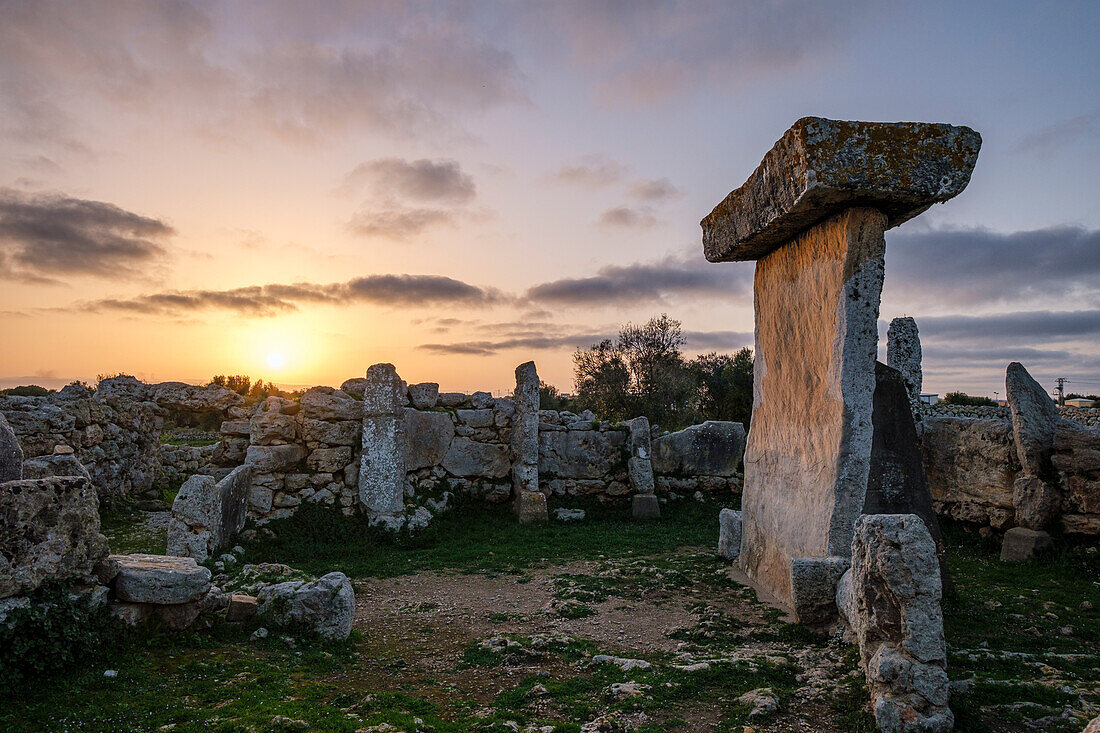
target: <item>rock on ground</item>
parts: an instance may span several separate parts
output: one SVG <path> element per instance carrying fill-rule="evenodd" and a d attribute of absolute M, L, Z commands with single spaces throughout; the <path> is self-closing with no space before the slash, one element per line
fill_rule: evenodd
<path fill-rule="evenodd" d="M 182 604 L 201 599 L 211 588 L 211 571 L 197 564 L 194 558 L 156 555 L 134 554 L 130 555 L 110 555 L 110 561 L 117 563 L 118 573 L 114 582 L 115 593 L 121 600 L 136 603 L 165 604 Z"/>
<path fill-rule="evenodd" d="M 290 581 L 262 587 L 258 593 L 259 614 L 275 625 L 295 627 L 300 626 L 327 638 L 342 640 L 349 636 L 355 611 L 355 597 L 350 581 L 342 572 L 331 572 L 314 581 Z"/>

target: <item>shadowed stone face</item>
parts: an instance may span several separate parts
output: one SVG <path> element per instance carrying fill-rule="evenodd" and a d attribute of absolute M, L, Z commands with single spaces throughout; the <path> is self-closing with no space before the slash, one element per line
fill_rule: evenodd
<path fill-rule="evenodd" d="M 773 147 L 744 185 L 731 193 L 701 222 L 705 257 L 712 262 L 758 259 L 814 224 L 848 207 L 873 207 L 885 213 L 889 229 L 914 217 L 935 203 L 944 202 L 959 194 L 967 186 L 981 146 L 981 136 L 970 128 L 943 124 L 854 122 L 805 117 L 796 122 Z"/>

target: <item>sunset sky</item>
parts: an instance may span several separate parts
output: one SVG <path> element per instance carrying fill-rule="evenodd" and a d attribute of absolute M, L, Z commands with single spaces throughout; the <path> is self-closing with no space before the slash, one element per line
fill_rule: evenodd
<path fill-rule="evenodd" d="M 719 1 L 397 3 L 393 2 L 0 2 L 0 387 L 32 382 L 51 386 L 121 371 L 149 380 L 205 381 L 215 373 L 244 373 L 285 384 L 338 384 L 376 362 L 391 361 L 407 381 L 438 381 L 444 390 L 511 389 L 515 364 L 534 358 L 544 380 L 571 390 L 571 351 L 663 311 L 683 322 L 689 352 L 734 350 L 752 341 L 752 263 L 706 264 L 698 221 L 745 180 L 777 138 L 799 117 L 950 122 L 978 129 L 985 141 L 970 186 L 960 197 L 887 234 L 887 271 L 881 318 L 914 315 L 924 342 L 925 392 L 1003 393 L 1004 367 L 1018 359 L 1049 389 L 1058 375 L 1070 378 L 1067 390 L 1100 393 L 1100 3 Z"/>

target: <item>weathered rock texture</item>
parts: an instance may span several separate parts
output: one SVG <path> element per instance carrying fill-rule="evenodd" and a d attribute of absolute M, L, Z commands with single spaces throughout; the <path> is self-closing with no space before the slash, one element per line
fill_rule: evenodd
<path fill-rule="evenodd" d="M 827 217 L 853 207 L 875 208 L 885 214 L 887 228 L 896 226 L 928 209 L 933 203 L 944 202 L 959 194 L 967 186 L 981 146 L 981 136 L 970 128 L 928 123 L 873 123 L 806 117 L 796 122 L 771 149 L 745 184 L 728 195 L 702 222 L 704 253 L 710 262 L 759 259 Z"/>
<path fill-rule="evenodd" d="M 1039 553 L 1053 547 L 1053 540 L 1047 532 L 1033 530 L 1021 527 L 1015 527 L 1007 531 L 1003 539 L 1000 560 L 1007 562 L 1022 562 L 1032 559 Z"/>
<path fill-rule="evenodd" d="M 24 458 L 23 452 L 14 433 L 3 414 L 0 414 L 0 483 L 22 479 L 22 466 Z"/>
<path fill-rule="evenodd" d="M 753 421 L 745 456 L 744 531 L 740 561 L 744 571 L 771 589 L 781 601 L 791 603 L 790 570 L 792 558 L 848 556 L 852 527 L 864 504 L 872 442 L 872 400 L 875 384 L 878 308 L 883 276 L 885 214 L 871 209 L 850 209 L 814 227 L 758 261 L 754 289 L 756 332 Z"/>
<path fill-rule="evenodd" d="M 183 483 L 172 504 L 172 520 L 169 526 L 166 554 L 191 557 L 201 563 L 215 555 L 218 550 L 228 546 L 244 526 L 247 516 L 247 505 L 251 474 L 250 466 L 245 465 L 237 468 L 218 483 L 210 476 L 196 474 Z"/>
<path fill-rule="evenodd" d="M 512 416 L 512 464 L 511 469 L 517 516 L 523 521 L 547 521 L 545 496 L 524 498 L 524 494 L 539 493 L 539 443 L 538 428 L 540 403 L 539 380 L 534 362 L 525 362 L 515 369 L 516 385 L 513 396 L 515 412 Z"/>
<path fill-rule="evenodd" d="M 350 635 L 355 608 L 354 593 L 349 579 L 341 572 L 332 572 L 312 581 L 290 581 L 262 587 L 258 594 L 260 616 L 273 625 L 293 628 L 302 628 L 327 638 L 342 640 Z"/>
<path fill-rule="evenodd" d="M 652 469 L 665 475 L 734 476 L 745 451 L 745 432 L 742 423 L 719 421 L 707 421 L 701 424 L 690 426 L 680 431 L 664 435 L 652 442 Z"/>
<path fill-rule="evenodd" d="M 1060 513 L 1061 497 L 1052 475 L 1051 462 L 1055 433 L 1060 417 L 1053 401 L 1020 363 L 1012 361 L 1006 370 L 1006 394 L 1012 418 L 1013 432 L 1019 461 L 1024 471 L 1014 479 L 1013 500 L 1016 524 L 1033 529 L 1043 529 Z"/>
<path fill-rule="evenodd" d="M 920 403 L 919 399 L 923 381 L 922 364 L 922 353 L 918 330 L 915 320 L 910 317 L 893 318 L 889 326 L 887 336 L 887 365 L 899 371 L 904 381 L 909 399 L 911 409 L 915 417 L 919 418 Z"/>
<path fill-rule="evenodd" d="M 632 515 L 638 519 L 648 519 L 660 517 L 660 507 L 655 494 L 656 489 L 652 462 L 652 451 L 651 428 L 647 417 L 642 416 L 634 419 L 629 423 L 629 443 L 630 457 L 628 461 L 628 474 L 634 494 L 632 498 Z"/>
<path fill-rule="evenodd" d="M 743 520 L 742 512 L 724 507 L 719 514 L 719 532 L 718 555 L 729 560 L 736 560 L 740 552 Z"/>
<path fill-rule="evenodd" d="M 52 477 L 39 479 L 26 479 L 0 483 L 0 598 L 29 593 L 48 580 L 85 580 L 92 576 L 94 568 L 107 554 L 107 541 L 101 533 L 96 493 L 85 477 Z"/>
<path fill-rule="evenodd" d="M 392 364 L 377 364 L 368 368 L 363 396 L 363 418 L 362 451 L 359 473 L 359 500 L 369 515 L 396 515 L 404 511 L 405 464 L 404 459 L 404 409 L 407 397 L 406 388 Z"/>
<path fill-rule="evenodd" d="M 921 519 L 914 515 L 863 515 L 854 528 L 850 571 L 841 579 L 836 601 L 858 643 L 875 717 L 881 731 L 946 731 L 952 728 L 953 716 L 948 706 L 948 684 L 941 600 L 941 586 L 935 544 Z"/>
<path fill-rule="evenodd" d="M 878 309 L 883 279 L 884 231 L 961 192 L 968 182 L 980 147 L 980 136 L 968 128 L 920 123 L 866 123 L 803 118 L 788 130 L 742 187 L 734 191 L 702 221 L 704 254 L 712 262 L 758 259 L 754 287 L 756 327 L 753 422 L 745 457 L 744 526 L 740 564 L 788 605 L 793 601 L 792 578 L 810 588 L 827 587 L 833 563 L 814 560 L 849 556 L 853 525 L 864 505 L 872 447 L 872 396 L 874 391 Z"/>
<path fill-rule="evenodd" d="M 202 598 L 211 588 L 211 571 L 197 564 L 194 558 L 157 555 L 133 554 L 129 555 L 111 555 L 110 560 L 118 565 L 118 573 L 114 580 L 114 591 L 119 599 L 126 602 L 173 605 L 188 603 Z"/>

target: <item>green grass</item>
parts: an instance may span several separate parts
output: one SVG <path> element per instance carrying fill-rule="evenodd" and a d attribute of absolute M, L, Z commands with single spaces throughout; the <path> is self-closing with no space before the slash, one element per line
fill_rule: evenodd
<path fill-rule="evenodd" d="M 587 513 L 585 521 L 519 525 L 509 506 L 460 506 L 434 519 L 428 529 L 414 537 L 393 538 L 357 518 L 338 515 L 323 506 L 304 505 L 294 516 L 267 524 L 277 536 L 248 546 L 249 562 L 283 562 L 315 574 L 338 570 L 352 577 L 391 577 L 431 570 L 514 573 L 549 562 L 671 553 L 684 546 L 712 545 L 716 533 L 718 504 L 683 501 L 661 519 L 642 523 L 632 520 L 629 506 L 608 505 L 583 503 Z"/>
<path fill-rule="evenodd" d="M 119 554 L 143 553 L 148 554 L 164 554 L 167 546 L 167 526 L 151 530 L 144 525 L 148 515 L 144 512 L 130 511 L 119 511 L 101 516 L 101 530 L 107 538 L 112 553 Z"/>

